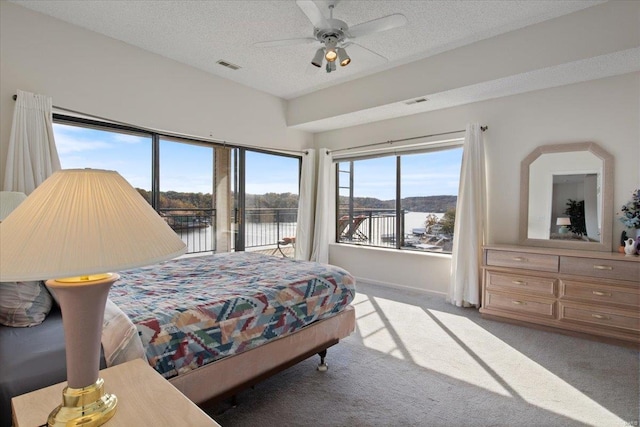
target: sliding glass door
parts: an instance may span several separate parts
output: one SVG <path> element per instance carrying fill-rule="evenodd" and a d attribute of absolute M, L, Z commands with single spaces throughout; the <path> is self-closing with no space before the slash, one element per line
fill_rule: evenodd
<path fill-rule="evenodd" d="M 215 150 L 213 146 L 180 139 L 166 138 L 159 139 L 159 197 L 157 210 L 187 245 L 187 253 L 216 251 L 216 212 L 213 198 L 214 190 L 214 170 Z"/>
<path fill-rule="evenodd" d="M 280 242 L 287 238 L 286 248 L 290 253 L 294 246 L 291 238 L 295 238 L 298 202 L 300 169 L 301 162 L 299 157 L 260 152 L 244 149 L 235 149 L 233 155 L 235 220 L 235 251 L 246 250 L 276 253 Z"/>

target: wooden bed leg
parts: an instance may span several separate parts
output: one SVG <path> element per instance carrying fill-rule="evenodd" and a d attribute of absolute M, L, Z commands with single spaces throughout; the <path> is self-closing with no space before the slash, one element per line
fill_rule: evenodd
<path fill-rule="evenodd" d="M 325 358 L 327 353 L 327 350 L 325 349 L 321 351 L 317 354 L 320 356 L 320 363 L 317 368 L 318 371 L 324 372 L 328 370 L 328 366 L 325 362 Z"/>

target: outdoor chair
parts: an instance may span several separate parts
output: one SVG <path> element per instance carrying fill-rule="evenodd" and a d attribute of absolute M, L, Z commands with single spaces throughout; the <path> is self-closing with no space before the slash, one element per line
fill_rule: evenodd
<path fill-rule="evenodd" d="M 360 225 L 369 217 L 365 215 L 354 216 L 352 224 L 349 220 L 349 216 L 346 215 L 338 219 L 338 234 L 341 240 L 343 239 L 350 240 L 360 240 L 364 241 L 368 240 L 368 236 L 359 230 Z"/>
<path fill-rule="evenodd" d="M 280 252 L 283 257 L 289 257 L 283 252 L 282 247 L 290 245 L 295 249 L 296 236 L 292 236 L 294 237 L 284 237 L 277 242 L 277 246 L 276 250 Z"/>

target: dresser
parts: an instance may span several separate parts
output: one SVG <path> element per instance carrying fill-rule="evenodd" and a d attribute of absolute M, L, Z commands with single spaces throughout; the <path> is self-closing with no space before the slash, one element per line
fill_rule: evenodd
<path fill-rule="evenodd" d="M 611 339 L 630 344 L 640 345 L 640 257 L 614 253 L 520 246 L 492 245 L 483 248 L 483 277 L 481 314 L 485 317 L 532 325 L 539 325 L 566 331 Z"/>

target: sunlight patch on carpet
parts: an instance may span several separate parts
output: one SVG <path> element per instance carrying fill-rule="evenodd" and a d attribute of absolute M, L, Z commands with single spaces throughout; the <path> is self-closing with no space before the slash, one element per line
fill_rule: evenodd
<path fill-rule="evenodd" d="M 624 425 L 624 421 L 579 390 L 534 360 L 535 354 L 527 355 L 505 342 L 465 316 L 431 309 L 427 310 L 417 306 L 359 293 L 356 298 L 357 330 L 358 337 L 366 347 L 497 394 L 520 400 L 527 403 L 587 424 L 594 420 L 607 420 L 608 425 Z M 523 333 L 527 334 L 527 329 L 522 327 Z"/>

